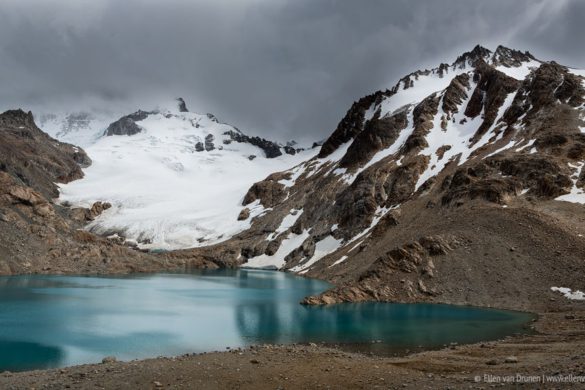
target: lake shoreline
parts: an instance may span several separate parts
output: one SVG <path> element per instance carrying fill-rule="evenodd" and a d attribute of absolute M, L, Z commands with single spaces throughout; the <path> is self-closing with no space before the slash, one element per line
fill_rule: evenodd
<path fill-rule="evenodd" d="M 512 334 L 527 333 L 536 316 L 524 312 L 422 302 L 417 304 L 366 302 L 319 306 L 303 306 L 298 303 L 307 294 L 324 291 L 330 284 L 288 273 L 244 269 L 240 270 L 208 270 L 155 274 L 110 275 L 98 277 L 45 275 L 0 277 L 0 303 L 7 305 L 0 315 L 3 337 L 0 341 L 0 370 L 20 371 L 71 366 L 98 362 L 108 355 L 124 361 L 246 347 L 250 345 L 312 343 L 342 351 L 383 356 L 401 356 L 418 351 L 436 350 L 448 345 L 493 341 Z M 124 319 L 110 323 L 120 313 Z M 80 329 L 79 324 L 93 324 Z M 221 330 L 216 331 L 218 324 L 223 324 Z M 170 325 L 167 318 L 175 319 Z M 156 338 L 165 335 L 161 341 Z"/>
<path fill-rule="evenodd" d="M 452 345 L 438 350 L 430 348 L 394 357 L 356 353 L 329 345 L 266 345 L 223 351 L 201 353 L 170 357 L 160 357 L 126 362 L 120 361 L 103 364 L 90 364 L 54 369 L 0 373 L 0 388 L 15 389 L 45 388 L 52 389 L 70 388 L 74 389 L 99 388 L 114 389 L 137 388 L 185 388 L 212 389 L 235 388 L 245 389 L 314 388 L 322 387 L 368 389 L 378 386 L 382 388 L 404 388 L 473 387 L 480 377 L 479 388 L 494 385 L 516 388 L 517 383 L 492 382 L 518 374 L 535 375 L 565 373 L 572 376 L 585 373 L 585 317 L 585 302 L 567 300 L 560 296 L 555 300 L 544 297 L 538 302 L 522 302 L 522 310 L 494 305 L 490 309 L 519 311 L 536 315 L 533 333 L 506 337 L 505 339 L 472 344 Z M 482 303 L 475 305 L 469 302 L 461 304 L 440 301 L 436 304 L 448 304 L 486 308 Z M 573 388 L 575 383 L 568 383 L 557 387 Z M 547 306 L 546 312 L 537 310 L 537 306 Z M 162 272 L 182 272 L 168 269 Z M 115 274 L 121 277 L 128 272 Z M 152 272 L 135 272 L 142 275 Z M 297 275 L 309 279 L 321 279 Z"/>
<path fill-rule="evenodd" d="M 123 362 L 113 362 L 76 366 L 66 368 L 12 373 L 0 373 L 0 388 L 13 389 L 47 388 L 52 389 L 71 388 L 75 389 L 96 388 L 198 388 L 209 389 L 232 388 L 256 389 L 293 388 L 315 388 L 321 386 L 330 386 L 334 388 L 371 388 L 377 386 L 384 388 L 420 388 L 487 386 L 498 384 L 496 380 L 520 374 L 519 380 L 527 376 L 583 375 L 585 355 L 585 310 L 541 313 L 534 324 L 535 334 L 510 336 L 503 340 L 465 345 L 454 345 L 438 350 L 419 352 L 400 357 L 384 357 L 345 352 L 338 349 L 317 345 L 266 345 L 234 350 Z M 574 383 L 562 383 L 556 387 L 573 387 Z M 518 383 L 508 383 L 511 388 Z"/>

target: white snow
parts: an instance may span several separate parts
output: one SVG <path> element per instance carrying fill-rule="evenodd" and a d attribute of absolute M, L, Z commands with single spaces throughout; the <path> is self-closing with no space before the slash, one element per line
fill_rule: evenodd
<path fill-rule="evenodd" d="M 358 240 L 361 240 L 353 246 L 348 252 L 351 252 L 363 242 L 362 238 L 366 238 L 370 232 L 378 223 L 389 211 L 394 210 L 400 208 L 400 204 L 393 206 L 389 208 L 378 206 L 374 214 L 374 217 L 369 227 L 366 228 L 361 232 L 356 235 L 346 242 L 344 242 L 342 246 L 346 246 Z"/>
<path fill-rule="evenodd" d="M 348 149 L 352 143 L 352 139 L 340 146 L 332 153 L 328 156 L 324 158 L 314 158 L 300 165 L 305 169 L 309 171 L 306 177 L 308 178 L 318 173 L 324 167 L 330 169 L 332 165 L 336 167 L 336 164 L 331 164 L 339 161 L 346 153 Z M 341 168 L 338 172 L 342 172 Z M 338 168 L 334 168 L 335 171 Z"/>
<path fill-rule="evenodd" d="M 289 170 L 290 174 L 291 174 L 289 179 L 283 179 L 279 180 L 279 183 L 284 185 L 286 187 L 291 187 L 295 185 L 297 179 L 303 174 L 305 170 L 302 168 L 304 168 L 303 164 L 299 164 L 299 165 Z"/>
<path fill-rule="evenodd" d="M 375 104 L 372 104 L 364 114 L 364 126 L 366 122 L 372 119 L 375 113 L 376 113 L 377 107 Z"/>
<path fill-rule="evenodd" d="M 407 127 L 401 131 L 394 143 L 387 148 L 379 151 L 363 166 L 353 173 L 344 175 L 344 180 L 349 184 L 353 183 L 353 182 L 358 175 L 369 167 L 387 157 L 396 154 L 404 144 L 414 130 L 413 117 L 413 107 L 408 107 L 409 111 L 407 117 Z M 334 172 L 339 170 L 341 174 L 345 174 L 345 170 L 337 169 Z M 396 162 L 398 164 L 400 160 Z"/>
<path fill-rule="evenodd" d="M 578 76 L 585 77 L 585 70 L 583 69 L 579 69 L 569 68 L 569 72 L 574 74 Z"/>
<path fill-rule="evenodd" d="M 576 169 L 576 173 L 572 177 L 573 185 L 569 194 L 562 195 L 554 199 L 556 200 L 565 201 L 575 203 L 585 204 L 585 193 L 583 189 L 577 186 L 577 182 L 581 174 L 584 164 L 585 163 L 581 162 L 576 166 L 572 166 L 572 164 L 569 164 L 571 167 Z"/>
<path fill-rule="evenodd" d="M 541 66 L 541 62 L 533 60 L 527 62 L 523 62 L 521 66 L 517 67 L 508 67 L 501 65 L 496 67 L 497 70 L 502 72 L 511 77 L 521 81 L 525 79 L 529 75 L 531 71 Z"/>
<path fill-rule="evenodd" d="M 347 169 L 345 168 L 335 168 L 332 173 L 335 175 L 345 175 L 347 171 Z"/>
<path fill-rule="evenodd" d="M 247 220 L 251 220 L 256 217 L 266 213 L 267 212 L 272 210 L 272 208 L 266 208 L 261 204 L 259 199 L 245 206 L 250 210 L 250 214 Z"/>
<path fill-rule="evenodd" d="M 494 135 L 492 130 L 496 127 L 506 111 L 512 103 L 515 93 L 509 93 L 499 110 L 493 125 L 482 136 L 476 143 L 472 144 L 471 139 L 483 121 L 483 112 L 479 115 L 473 118 L 465 117 L 464 112 L 466 106 L 471 98 L 471 92 L 476 85 L 472 85 L 467 94 L 467 99 L 462 104 L 459 112 L 453 115 L 454 120 L 447 121 L 447 126 L 445 130 L 441 128 L 441 117 L 444 113 L 441 109 L 434 118 L 433 126 L 426 138 L 428 145 L 421 153 L 430 157 L 429 163 L 424 172 L 420 175 L 416 185 L 416 191 L 427 180 L 442 171 L 448 162 L 460 154 L 458 162 L 460 164 L 464 163 L 476 150 L 489 143 L 491 139 Z M 451 148 L 444 152 L 443 156 L 440 160 L 437 152 L 439 148 L 448 144 Z M 442 107 L 442 97 L 438 107 Z M 497 139 L 491 141 L 492 143 L 497 141 Z M 464 123 L 460 122 L 464 119 Z"/>
<path fill-rule="evenodd" d="M 524 145 L 520 147 L 515 150 L 517 152 L 519 152 L 525 149 L 530 147 L 534 144 L 535 140 L 536 139 L 531 139 L 529 142 Z"/>
<path fill-rule="evenodd" d="M 286 231 L 294 225 L 298 219 L 303 213 L 303 210 L 293 210 L 289 214 L 284 217 L 279 226 L 270 236 L 269 234 L 268 240 L 272 240 L 280 234 Z"/>
<path fill-rule="evenodd" d="M 551 290 L 554 291 L 558 292 L 564 295 L 566 299 L 575 300 L 585 300 L 585 293 L 579 290 L 573 290 L 569 288 L 563 287 L 551 287 Z"/>
<path fill-rule="evenodd" d="M 341 247 L 342 239 L 336 239 L 329 235 L 322 240 L 316 243 L 315 247 L 315 251 L 312 257 L 304 263 L 292 268 L 291 271 L 296 272 L 307 270 L 318 261 L 327 255 L 333 252 Z"/>
<path fill-rule="evenodd" d="M 122 116 L 122 114 L 114 114 L 110 112 L 96 112 L 88 113 L 84 112 L 72 113 L 63 112 L 55 113 L 45 113 L 41 112 L 34 114 L 35 121 L 40 129 L 56 139 L 85 148 L 92 144 L 101 137 L 110 123 Z"/>
<path fill-rule="evenodd" d="M 357 248 L 363 241 L 364 240 L 359 240 L 357 243 L 348 250 L 348 253 L 351 252 Z M 354 242 L 352 241 L 354 240 L 350 241 L 350 242 Z"/>
<path fill-rule="evenodd" d="M 122 233 L 125 237 L 141 242 L 141 248 L 172 249 L 186 248 L 212 244 L 226 239 L 250 226 L 250 218 L 244 221 L 237 221 L 237 216 L 242 208 L 242 197 L 253 183 L 262 180 L 272 172 L 285 170 L 312 156 L 316 151 L 301 152 L 293 156 L 285 154 L 275 159 L 266 159 L 261 149 L 249 144 L 233 142 L 224 145 L 223 140 L 230 138 L 222 134 L 227 131 L 236 131 L 231 126 L 215 122 L 206 115 L 188 113 L 170 112 L 170 117 L 160 114 L 152 115 L 137 124 L 145 130 L 133 136 L 119 136 L 103 137 L 85 149 L 94 163 L 84 171 L 85 178 L 61 186 L 61 201 L 70 201 L 73 205 L 89 207 L 95 201 L 109 201 L 113 206 L 87 227 L 100 234 Z M 214 136 L 215 150 L 197 152 L 194 146 L 199 142 L 205 143 L 205 137 L 210 134 Z M 258 202 L 250 205 L 252 217 L 267 211 Z M 256 159 L 248 160 L 249 155 L 256 155 Z"/>
<path fill-rule="evenodd" d="M 289 236 L 282 241 L 280 247 L 274 255 L 270 256 L 264 254 L 250 259 L 241 267 L 248 268 L 281 269 L 285 264 L 285 257 L 302 244 L 310 235 L 306 229 L 303 233 L 298 235 L 293 233 L 289 234 Z"/>
<path fill-rule="evenodd" d="M 329 268 L 330 268 L 343 262 L 349 258 L 347 257 L 349 256 L 345 255 L 343 256 L 328 267 Z"/>
<path fill-rule="evenodd" d="M 403 83 L 400 83 L 399 91 L 395 95 L 385 98 L 380 104 L 381 113 L 380 118 L 391 115 L 399 109 L 410 104 L 418 104 L 425 98 L 429 96 L 433 93 L 446 89 L 453 78 L 462 73 L 466 72 L 465 68 L 453 70 L 449 68 L 452 71 L 441 78 L 435 69 L 428 75 L 419 75 L 418 79 L 412 78 L 414 86 L 404 89 Z"/>

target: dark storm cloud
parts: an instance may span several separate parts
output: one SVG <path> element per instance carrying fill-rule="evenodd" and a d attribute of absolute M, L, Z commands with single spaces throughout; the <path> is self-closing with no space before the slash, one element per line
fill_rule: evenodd
<path fill-rule="evenodd" d="M 421 66 L 430 67 L 441 61 L 452 61 L 456 55 L 479 42 L 493 48 L 499 43 L 531 52 L 542 59 L 554 58 L 569 65 L 585 67 L 585 53 L 582 49 L 585 2 L 552 0 L 492 0 L 488 1 L 456 0 L 339 1 L 335 0 L 141 0 L 3 0 L 0 9 L 0 108 L 23 106 L 98 104 L 146 105 L 168 96 L 184 96 L 193 111 L 209 112 L 252 133 L 279 139 L 321 139 L 329 134 L 352 102 L 364 94 L 393 85 L 397 79 Z"/>

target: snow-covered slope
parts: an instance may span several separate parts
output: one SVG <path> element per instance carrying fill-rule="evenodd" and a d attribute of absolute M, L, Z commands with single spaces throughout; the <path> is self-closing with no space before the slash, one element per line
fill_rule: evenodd
<path fill-rule="evenodd" d="M 251 218 L 265 210 L 260 205 L 252 206 L 249 218 L 238 220 L 243 196 L 251 184 L 264 178 L 272 172 L 287 169 L 312 156 L 313 151 L 300 151 L 292 155 L 284 152 L 276 158 L 267 158 L 263 149 L 250 143 L 250 139 L 234 127 L 220 123 L 211 114 L 203 115 L 172 109 L 135 113 L 130 124 L 138 129 L 138 134 L 105 136 L 103 126 L 102 135 L 84 148 L 94 163 L 84 171 L 84 178 L 61 187 L 60 201 L 80 206 L 89 206 L 96 201 L 110 202 L 113 206 L 88 226 L 91 231 L 107 236 L 116 234 L 137 242 L 141 248 L 174 249 L 195 247 L 219 242 L 249 227 Z M 117 128 L 124 130 L 125 123 Z"/>
<path fill-rule="evenodd" d="M 45 132 L 58 140 L 85 148 L 95 142 L 102 136 L 104 131 L 113 120 L 121 115 L 103 112 L 86 112 L 82 111 L 76 112 L 52 112 L 48 113 L 40 111 L 34 115 L 37 125 Z"/>

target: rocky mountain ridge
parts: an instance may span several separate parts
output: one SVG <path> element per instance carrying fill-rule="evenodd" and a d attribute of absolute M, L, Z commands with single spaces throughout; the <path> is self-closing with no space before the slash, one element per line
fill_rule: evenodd
<path fill-rule="evenodd" d="M 508 277 L 504 284 L 495 279 L 504 277 L 499 271 L 488 277 L 482 274 L 494 269 L 519 268 L 538 280 L 526 288 L 528 295 L 551 294 L 550 287 L 563 284 L 582 289 L 573 271 L 583 268 L 581 259 L 585 249 L 581 236 L 584 196 L 582 168 L 585 157 L 583 72 L 551 62 L 538 61 L 531 54 L 499 46 L 494 52 L 478 46 L 450 63 L 405 76 L 392 89 L 376 92 L 355 102 L 316 156 L 288 171 L 276 173 L 253 185 L 244 198 L 243 207 L 259 203 L 265 210 L 251 220 L 251 229 L 225 244 L 240 249 L 242 266 L 281 269 L 329 280 L 339 286 L 333 291 L 306 301 L 312 303 L 364 300 L 475 302 L 487 293 L 499 298 L 504 306 L 515 307 L 506 297 L 516 295 L 520 276 Z M 477 291 L 461 293 L 461 286 L 477 286 Z M 523 234 L 511 234 L 520 228 Z"/>
<path fill-rule="evenodd" d="M 140 126 L 140 122 L 153 115 L 163 115 L 168 119 L 175 117 L 180 117 L 185 114 L 190 112 L 187 107 L 184 98 L 176 98 L 178 113 L 174 113 L 172 110 L 155 110 L 149 111 L 139 110 L 133 113 L 123 116 L 109 125 L 102 135 L 107 136 L 117 136 L 121 135 L 132 136 L 145 130 Z M 258 147 L 262 149 L 266 158 L 275 158 L 286 154 L 293 155 L 306 149 L 301 147 L 296 147 L 296 142 L 292 141 L 288 142 L 284 145 L 256 136 L 249 136 L 243 133 L 238 128 L 234 127 L 222 133 L 229 138 L 223 140 L 224 145 L 232 142 L 245 143 Z M 204 142 L 198 142 L 197 151 L 210 151 L 216 148 L 213 142 L 214 140 L 208 137 Z M 206 118 L 215 123 L 220 123 L 218 119 L 212 114 L 205 114 Z M 201 124 L 194 122 L 194 125 L 197 129 Z"/>

